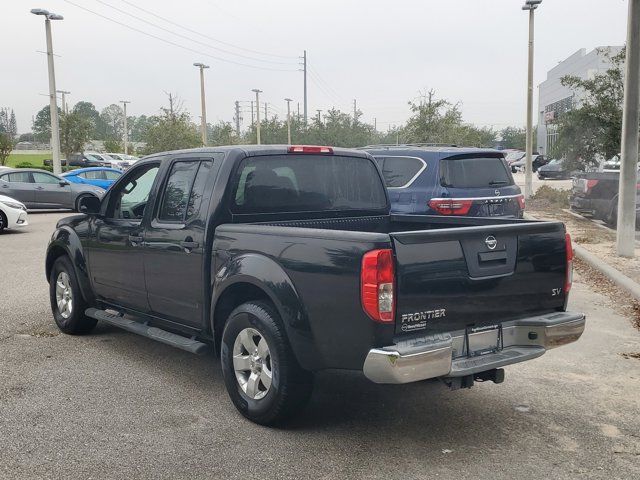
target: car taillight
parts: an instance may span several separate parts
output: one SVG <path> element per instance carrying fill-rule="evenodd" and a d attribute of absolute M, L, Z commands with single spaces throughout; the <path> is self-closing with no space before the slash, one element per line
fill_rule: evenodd
<path fill-rule="evenodd" d="M 566 275 L 564 289 L 565 294 L 567 294 L 571 291 L 573 272 L 573 251 L 571 238 L 569 233 L 565 233 L 566 257 Z"/>
<path fill-rule="evenodd" d="M 395 300 L 394 299 L 394 285 L 395 281 L 393 253 L 391 249 L 380 249 L 370 251 L 364 254 L 362 261 L 361 274 L 361 300 L 363 308 L 368 315 L 375 321 L 383 323 L 390 323 L 394 321 Z"/>
<path fill-rule="evenodd" d="M 299 145 L 295 146 L 288 146 L 288 153 L 294 153 L 315 154 L 321 153 L 326 154 L 333 154 L 333 148 L 326 146 L 304 145 Z"/>
<path fill-rule="evenodd" d="M 521 195 L 517 195 L 516 199 L 517 199 L 519 206 L 521 210 L 525 210 L 525 200 L 524 195 L 520 194 Z"/>
<path fill-rule="evenodd" d="M 591 179 L 590 179 L 586 181 L 585 186 L 585 193 L 589 193 L 593 187 L 594 187 L 598 184 L 599 180 Z"/>
<path fill-rule="evenodd" d="M 428 204 L 430 208 L 443 215 L 466 215 L 469 211 L 472 205 L 472 200 L 458 199 L 431 199 Z"/>

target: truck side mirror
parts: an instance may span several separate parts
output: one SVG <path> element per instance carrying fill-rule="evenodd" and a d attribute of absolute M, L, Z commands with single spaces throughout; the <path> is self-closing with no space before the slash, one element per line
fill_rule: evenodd
<path fill-rule="evenodd" d="M 92 195 L 81 197 L 79 208 L 79 212 L 90 215 L 95 215 L 100 212 L 101 202 L 98 198 Z"/>

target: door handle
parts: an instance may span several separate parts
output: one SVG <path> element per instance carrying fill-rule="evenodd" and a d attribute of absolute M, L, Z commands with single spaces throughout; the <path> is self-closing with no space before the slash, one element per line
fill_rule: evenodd
<path fill-rule="evenodd" d="M 180 246 L 184 248 L 187 252 L 188 254 L 192 249 L 200 247 L 198 242 L 190 241 L 185 240 L 185 241 L 180 242 Z"/>
<path fill-rule="evenodd" d="M 134 246 L 138 246 L 139 243 L 140 245 L 143 241 L 144 240 L 142 236 L 133 235 L 129 235 L 129 240 L 133 247 Z"/>
<path fill-rule="evenodd" d="M 43 190 L 44 188 L 45 187 L 41 187 L 39 186 L 34 189 L 39 190 Z"/>
<path fill-rule="evenodd" d="M 9 188 L 9 185 L 3 184 L 2 187 L 5 188 Z"/>

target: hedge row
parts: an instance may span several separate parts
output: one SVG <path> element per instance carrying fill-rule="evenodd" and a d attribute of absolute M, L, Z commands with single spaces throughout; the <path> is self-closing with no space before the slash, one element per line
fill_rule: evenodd
<path fill-rule="evenodd" d="M 41 166 L 37 166 L 32 164 L 28 162 L 23 162 L 16 165 L 15 168 L 35 168 L 48 171 L 53 173 L 53 168 L 54 167 L 45 165 Z M 62 168 L 62 173 L 67 172 L 75 169 L 79 167 L 74 167 L 64 166 L 60 168 Z"/>

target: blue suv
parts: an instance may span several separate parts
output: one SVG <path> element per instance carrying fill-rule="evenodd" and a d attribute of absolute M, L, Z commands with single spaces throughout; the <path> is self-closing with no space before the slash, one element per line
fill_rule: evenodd
<path fill-rule="evenodd" d="M 364 150 L 374 156 L 382 171 L 389 194 L 393 213 L 411 214 L 506 217 L 522 218 L 525 206 L 524 199 L 520 189 L 515 183 L 502 153 L 498 150 L 449 146 L 391 145 L 387 146 L 366 146 Z"/>

